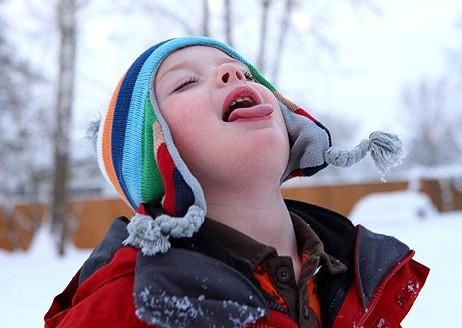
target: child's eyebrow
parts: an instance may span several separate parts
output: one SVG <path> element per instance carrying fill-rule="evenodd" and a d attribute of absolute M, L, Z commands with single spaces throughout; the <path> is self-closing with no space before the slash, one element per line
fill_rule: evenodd
<path fill-rule="evenodd" d="M 185 62 L 180 62 L 173 65 L 166 70 L 162 72 L 156 76 L 156 79 L 160 81 L 161 80 L 167 75 L 172 72 L 176 70 L 181 69 L 187 66 L 187 63 Z"/>
<path fill-rule="evenodd" d="M 173 65 L 166 70 L 160 73 L 156 78 L 160 82 L 165 76 L 174 71 L 185 68 L 190 64 L 186 61 L 182 61 Z M 220 57 L 215 64 L 220 65 L 227 63 L 232 63 L 237 64 L 244 67 L 248 67 L 245 64 L 238 60 L 234 58 L 230 57 L 226 56 L 228 57 Z"/>

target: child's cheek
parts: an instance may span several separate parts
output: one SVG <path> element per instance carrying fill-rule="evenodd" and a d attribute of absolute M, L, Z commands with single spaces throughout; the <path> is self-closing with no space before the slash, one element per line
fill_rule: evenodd
<path fill-rule="evenodd" d="M 161 111 L 170 128 L 174 128 L 177 125 L 182 125 L 186 116 L 188 115 L 188 107 L 187 109 L 188 104 L 180 97 L 174 97 L 163 102 L 161 106 Z"/>
<path fill-rule="evenodd" d="M 162 104 L 161 111 L 164 118 L 168 125 L 175 143 L 179 146 L 194 137 L 194 134 L 197 133 L 197 126 L 199 123 L 199 118 L 195 109 L 195 104 L 190 98 L 177 96 L 178 97 L 173 97 L 167 100 Z"/>

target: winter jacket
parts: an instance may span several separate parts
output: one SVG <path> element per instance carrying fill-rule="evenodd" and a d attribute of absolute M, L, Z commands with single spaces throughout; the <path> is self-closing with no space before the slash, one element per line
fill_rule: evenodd
<path fill-rule="evenodd" d="M 172 240 L 172 247 L 165 255 L 145 256 L 139 250 L 122 244 L 128 235 L 126 227 L 129 221 L 123 216 L 114 221 L 107 234 L 63 292 L 55 298 L 45 317 L 45 328 L 64 327 L 290 327 L 299 327 L 274 301 L 260 286 L 246 263 L 231 256 L 217 239 L 207 229 L 202 229 L 191 238 Z M 398 327 L 408 312 L 425 282 L 429 269 L 412 259 L 414 252 L 395 238 L 374 233 L 361 226 L 356 227 L 346 218 L 337 213 L 312 205 L 295 201 L 286 201 L 289 210 L 307 222 L 323 242 L 325 251 L 346 265 L 347 270 L 339 275 L 321 274 L 317 278 L 323 326 L 335 328 L 350 327 Z"/>

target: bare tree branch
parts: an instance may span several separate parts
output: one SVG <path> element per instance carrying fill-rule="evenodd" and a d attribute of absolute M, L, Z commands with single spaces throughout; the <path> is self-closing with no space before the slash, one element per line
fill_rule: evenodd
<path fill-rule="evenodd" d="M 285 41 L 287 37 L 288 32 L 290 28 L 290 19 L 294 5 L 294 0 L 286 0 L 284 9 L 282 15 L 277 44 L 276 49 L 276 53 L 274 57 L 272 67 L 271 79 L 276 85 L 279 78 L 280 66 L 281 66 L 283 51 L 285 47 Z"/>
<path fill-rule="evenodd" d="M 448 115 L 448 88 L 447 81 L 444 79 L 422 79 L 414 84 L 406 86 L 403 90 L 403 100 L 408 120 L 408 126 L 413 128 L 410 130 L 411 138 L 409 150 L 409 160 L 415 165 L 431 167 L 453 163 L 460 160 L 462 152 L 457 136 L 457 132 L 460 128 L 456 123 L 458 118 L 453 115 Z"/>
<path fill-rule="evenodd" d="M 14 207 L 18 202 L 27 200 L 34 203 L 38 196 L 38 191 L 34 187 L 34 177 L 37 171 L 37 152 L 34 144 L 38 138 L 37 129 L 43 130 L 37 126 L 44 122 L 43 115 L 40 121 L 36 119 L 38 112 L 36 108 L 40 107 L 40 100 L 34 97 L 34 88 L 39 84 L 43 86 L 46 81 L 38 72 L 35 66 L 31 65 L 29 61 L 18 56 L 18 52 L 14 44 L 10 44 L 9 39 L 11 27 L 6 24 L 0 14 L 0 26 L 5 29 L 0 30 L 0 153 L 7 156 L 0 156 L 0 165 L 2 169 L 0 175 L 0 203 L 4 213 L 4 219 L 8 221 L 5 234 L 13 251 L 21 245 L 17 241 L 17 217 L 14 212 Z M 42 142 L 40 152 L 46 155 L 46 141 Z M 24 97 L 24 89 L 27 85 L 27 97 Z M 35 230 L 38 226 L 32 225 L 31 231 Z"/>
<path fill-rule="evenodd" d="M 189 35 L 198 34 L 197 29 L 193 25 L 190 20 L 184 19 L 178 15 L 176 8 L 170 9 L 164 6 L 159 5 L 155 4 L 151 1 L 138 2 L 141 7 L 142 6 L 157 16 L 158 15 L 170 19 L 175 22 L 179 24 L 184 30 L 186 34 L 191 34 Z M 132 5 L 130 2 L 130 8 Z"/>

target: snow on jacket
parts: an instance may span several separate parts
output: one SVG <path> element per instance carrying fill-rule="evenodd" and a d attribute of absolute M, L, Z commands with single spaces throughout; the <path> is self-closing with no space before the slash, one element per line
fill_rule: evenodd
<path fill-rule="evenodd" d="M 45 328 L 66 327 L 261 327 L 299 327 L 261 288 L 246 263 L 229 255 L 225 248 L 206 229 L 202 229 L 191 238 L 172 240 L 172 248 L 165 255 L 145 256 L 137 249 L 122 244 L 128 235 L 126 228 L 129 219 L 121 217 L 115 220 L 107 234 L 64 291 L 56 297 L 45 317 Z M 323 241 L 325 250 L 347 266 L 346 272 L 334 275 L 324 274 L 320 276 L 318 284 L 323 326 L 332 328 L 355 327 L 398 327 L 410 309 L 425 282 L 429 269 L 412 259 L 414 252 L 395 238 L 373 233 L 362 226 L 355 227 L 348 219 L 334 212 L 312 205 L 295 201 L 286 201 L 289 210 L 306 221 Z"/>

